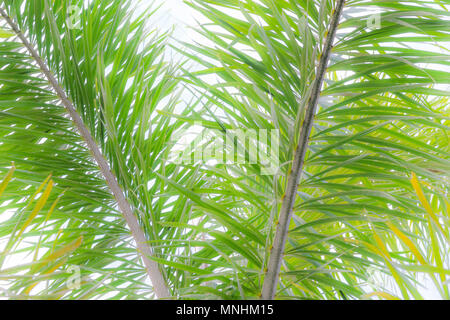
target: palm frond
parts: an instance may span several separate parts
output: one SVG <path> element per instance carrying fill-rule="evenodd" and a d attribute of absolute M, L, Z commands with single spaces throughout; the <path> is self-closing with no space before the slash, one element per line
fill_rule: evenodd
<path fill-rule="evenodd" d="M 89 132 L 82 136 L 91 135 L 110 165 L 112 174 L 116 177 L 136 217 L 128 215 L 128 222 L 138 219 L 128 228 L 142 230 L 144 234 L 136 240 L 144 255 L 150 254 L 142 249 L 162 237 L 170 237 L 176 230 L 165 232 L 159 221 L 174 221 L 186 211 L 170 212 L 172 206 L 182 205 L 185 200 L 180 197 L 175 200 L 163 197 L 167 188 L 164 181 L 157 177 L 155 170 L 177 180 L 188 179 L 193 175 L 172 166 L 165 165 L 163 159 L 171 133 L 181 125 L 157 113 L 157 109 L 172 111 L 178 100 L 174 92 L 177 81 L 173 76 L 174 67 L 169 65 L 163 55 L 166 35 L 150 34 L 146 27 L 147 12 L 135 19 L 130 1 L 115 1 L 111 6 L 101 1 L 71 3 L 80 7 L 81 28 L 71 28 L 68 21 L 70 11 L 67 1 L 4 1 L 8 14 L 16 20 L 21 31 L 36 47 L 37 55 L 43 59 L 69 97 Z M 87 232 L 107 250 L 113 250 L 121 240 L 119 236 L 110 243 L 102 240 L 111 220 L 118 224 L 126 235 L 126 228 L 117 221 L 117 207 L 99 173 L 108 174 L 107 165 L 100 172 L 86 149 L 92 150 L 92 144 L 87 148 L 58 103 L 58 97 L 46 87 L 49 83 L 41 77 L 35 63 L 16 42 L 4 42 L 4 57 L 13 57 L 4 61 L 3 71 L 17 77 L 3 80 L 10 84 L 2 87 L 4 137 L 2 144 L 2 161 L 15 161 L 19 170 L 23 172 L 24 185 L 37 181 L 51 172 L 60 189 L 68 189 L 65 194 L 73 192 L 79 193 L 79 198 L 66 198 L 68 209 L 61 205 L 60 210 L 68 215 L 74 210 L 80 227 L 71 230 L 74 237 Z M 129 238 L 116 249 L 129 253 L 135 250 Z M 154 248 L 154 255 L 167 255 L 172 249 Z M 142 280 L 144 269 L 135 266 L 135 276 Z M 105 266 L 112 262 L 104 251 L 98 257 L 105 260 Z M 157 264 L 146 256 L 144 260 L 158 272 Z M 92 263 L 92 270 L 100 270 L 103 264 Z M 88 227 L 91 218 L 99 221 L 95 227 Z M 11 196 L 22 197 L 19 187 Z M 84 261 L 85 268 L 91 266 L 91 257 Z M 168 293 L 160 290 L 159 295 L 165 297 Z M 58 232 L 58 224 L 54 224 L 54 233 Z M 62 219 L 61 225 L 71 221 Z M 158 279 L 152 278 L 156 287 Z M 166 285 L 160 281 L 159 288 Z M 121 272 L 112 272 L 119 277 Z"/>
<path fill-rule="evenodd" d="M 387 261 L 372 230 L 387 230 L 389 220 L 404 225 L 424 222 L 423 210 L 417 206 L 408 176 L 412 170 L 432 184 L 443 185 L 443 175 L 449 172 L 447 91 L 440 88 L 448 84 L 448 54 L 440 44 L 449 41 L 448 26 L 448 11 L 428 1 L 415 1 L 406 3 L 347 1 L 337 34 L 314 122 L 299 188 L 295 188 L 296 196 L 283 259 L 277 298 L 325 298 L 362 297 L 370 274 L 366 271 L 370 267 L 393 276 L 398 274 L 408 286 L 403 298 L 419 297 L 414 280 Z M 241 267 L 246 269 L 240 282 L 246 281 L 246 289 L 233 284 L 236 297 L 256 297 L 260 295 L 273 241 L 273 231 L 279 223 L 280 206 L 289 189 L 288 183 L 300 130 L 305 121 L 321 50 L 324 45 L 335 2 L 331 1 L 208 1 L 189 1 L 196 10 L 205 15 L 211 23 L 200 26 L 199 32 L 215 46 L 187 45 L 193 54 L 186 54 L 198 64 L 195 70 L 186 70 L 187 83 L 202 96 L 208 109 L 201 118 L 206 128 L 214 127 L 249 130 L 274 129 L 280 132 L 280 165 L 278 174 L 272 178 L 260 176 L 261 167 L 253 165 L 219 165 L 202 169 L 205 175 L 213 177 L 201 193 L 217 203 L 231 206 L 228 210 L 246 221 L 245 228 L 261 230 L 265 240 L 252 238 L 246 243 L 238 230 L 225 226 L 230 238 L 241 244 L 240 248 L 229 246 L 227 253 L 235 256 Z M 382 24 L 374 31 L 367 23 L 372 17 L 371 7 L 380 12 Z M 211 223 L 220 221 L 218 215 L 210 209 Z M 252 247 L 252 260 L 244 250 L 244 246 Z M 224 280 L 218 279 L 214 286 L 220 287 Z M 218 76 L 218 82 L 211 82 L 211 75 Z M 417 4 L 426 9 L 417 14 Z M 420 48 L 425 41 L 430 48 Z"/>

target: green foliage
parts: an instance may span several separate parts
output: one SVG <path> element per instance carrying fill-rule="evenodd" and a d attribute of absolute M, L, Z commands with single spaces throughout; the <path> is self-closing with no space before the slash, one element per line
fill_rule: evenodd
<path fill-rule="evenodd" d="M 449 83 L 449 54 L 439 43 L 449 41 L 447 9 L 431 7 L 430 0 L 398 3 L 378 1 L 348 1 L 344 13 L 356 8 L 364 15 L 347 14 L 340 25 L 318 111 L 296 204 L 283 266 L 278 298 L 324 298 L 361 297 L 369 266 L 392 275 L 399 271 L 384 260 L 383 255 L 370 249 L 379 246 L 372 237 L 372 228 L 385 230 L 389 220 L 404 226 L 422 222 L 423 208 L 419 208 L 408 178 L 411 171 L 448 192 L 449 153 L 448 142 L 448 91 L 438 89 Z M 204 115 L 205 122 L 216 121 L 224 128 L 279 129 L 282 135 L 280 172 L 273 180 L 258 176 L 258 168 L 241 166 L 205 169 L 206 173 L 216 177 L 205 192 L 211 197 L 210 190 L 217 190 L 214 202 L 241 204 L 240 210 L 255 227 L 264 231 L 265 242 L 263 247 L 255 241 L 250 247 L 257 248 L 262 266 L 248 264 L 258 275 L 257 286 L 243 297 L 255 297 L 260 292 L 262 271 L 268 258 L 273 226 L 285 191 L 286 181 L 315 73 L 332 9 L 332 1 L 199 1 L 189 3 L 211 20 L 211 24 L 201 26 L 200 33 L 215 45 L 201 46 L 186 44 L 191 50 L 190 58 L 198 62 L 200 70 L 186 72 L 187 82 L 205 97 L 211 112 Z M 367 29 L 369 7 L 374 7 L 381 12 L 381 27 L 375 30 Z M 220 79 L 217 84 L 210 84 L 207 75 L 217 75 Z M 416 5 L 424 8 L 419 17 Z M 407 275 L 400 275 L 404 282 L 409 282 Z M 404 298 L 419 297 L 405 293 Z M 237 233 L 229 230 L 237 239 Z"/>
<path fill-rule="evenodd" d="M 116 1 L 110 5 L 103 1 L 93 1 L 81 11 L 81 29 L 70 29 L 67 25 L 67 1 L 6 1 L 9 13 L 29 36 L 76 106 L 110 163 L 150 240 L 176 237 L 177 229 L 163 227 L 159 221 L 178 221 L 189 207 L 181 196 L 174 200 L 165 196 L 167 184 L 154 173 L 158 172 L 177 181 L 189 181 L 193 174 L 164 163 L 168 139 L 180 124 L 155 113 L 157 108 L 172 112 L 177 100 L 175 88 L 177 82 L 173 75 L 174 66 L 167 65 L 163 53 L 166 36 L 148 32 L 144 21 L 151 16 L 146 13 L 137 18 L 132 16 L 131 1 Z M 24 189 L 39 185 L 51 172 L 57 191 L 53 196 L 66 191 L 49 223 L 52 227 L 43 242 L 48 241 L 61 229 L 65 238 L 76 239 L 83 234 L 83 252 L 70 263 L 82 266 L 84 274 L 100 279 L 65 298 L 76 298 L 87 292 L 93 297 L 109 296 L 115 298 L 151 297 L 152 293 L 145 281 L 145 272 L 139 264 L 137 254 L 126 227 L 102 178 L 73 125 L 67 118 L 64 108 L 58 105 L 57 98 L 48 88 L 28 54 L 23 52 L 21 44 L 8 40 L 1 43 L 2 66 L 0 115 L 1 133 L 1 167 L 6 168 L 12 160 L 17 163 L 16 180 L 5 199 L 11 203 L 4 209 L 21 209 Z M 11 221 L 2 225 L 3 237 L 11 233 Z M 167 255 L 175 248 L 158 248 L 158 254 Z M 55 283 L 49 291 L 58 291 L 62 283 Z M 100 281 L 107 278 L 108 286 L 99 285 Z M 19 219 L 22 214 L 18 210 L 13 219 Z M 100 286 L 96 291 L 88 290 Z M 180 210 L 170 210 L 173 206 Z"/>
<path fill-rule="evenodd" d="M 152 247 L 174 298 L 229 299 L 255 299 L 260 295 L 277 219 L 299 133 L 335 1 L 325 0 L 192 0 L 187 2 L 210 21 L 197 29 L 209 45 L 187 43 L 175 47 L 196 67 L 190 69 L 165 58 L 168 35 L 147 30 L 152 11 L 137 15 L 130 0 L 100 1 L 4 0 L 2 5 L 37 49 L 68 94 L 110 164 Z M 443 298 L 448 298 L 447 268 L 448 204 L 450 153 L 448 136 L 450 67 L 449 1 L 381 1 L 348 0 L 344 11 L 321 96 L 295 206 L 276 299 L 297 299 L 422 298 L 416 273 L 430 273 Z M 123 218 L 85 145 L 30 56 L 16 40 L 8 37 L 0 41 L 0 173 L 6 176 L 13 160 L 15 170 L 0 186 L 0 257 L 0 282 L 5 281 L 6 296 L 13 298 L 116 299 L 154 298 L 153 293 Z M 200 120 L 205 129 L 214 129 L 219 139 L 227 140 L 227 129 L 280 130 L 280 166 L 276 175 L 261 175 L 262 164 L 169 163 L 173 137 Z M 368 288 L 372 269 L 396 281 L 396 288 Z M 80 266 L 82 277 L 80 289 L 67 290 L 67 268 L 71 265 Z M 81 8 L 79 28 L 70 28 L 70 4 Z M 194 102 L 185 107 L 180 98 L 181 90 L 194 93 Z M 380 28 L 370 29 L 367 23 L 374 12 L 380 12 Z M 6 265 L 18 259 L 30 262 L 17 266 Z M 243 144 L 244 151 L 249 155 L 255 146 Z M 419 193 L 419 183 L 429 186 Z"/>

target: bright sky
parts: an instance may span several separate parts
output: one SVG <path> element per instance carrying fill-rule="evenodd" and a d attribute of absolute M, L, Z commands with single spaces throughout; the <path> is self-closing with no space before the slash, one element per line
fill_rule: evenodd
<path fill-rule="evenodd" d="M 159 29 L 164 31 L 169 30 L 174 27 L 173 38 L 185 41 L 192 41 L 199 36 L 189 27 L 195 26 L 197 21 L 205 21 L 205 19 L 197 12 L 181 0 L 156 0 L 154 7 L 161 6 L 159 10 L 156 13 L 153 20 Z M 136 0 L 141 2 L 141 6 L 148 7 L 153 2 L 146 0 Z"/>

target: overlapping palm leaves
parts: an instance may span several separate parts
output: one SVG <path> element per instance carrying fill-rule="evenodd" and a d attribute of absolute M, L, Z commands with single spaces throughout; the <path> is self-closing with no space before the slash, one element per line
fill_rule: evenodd
<path fill-rule="evenodd" d="M 153 173 L 157 171 L 178 181 L 189 181 L 191 174 L 163 162 L 166 145 L 171 133 L 179 124 L 166 117 L 158 116 L 155 111 L 157 107 L 172 111 L 178 96 L 174 93 L 176 81 L 172 75 L 173 69 L 165 63 L 163 56 L 165 35 L 150 34 L 145 28 L 145 21 L 149 16 L 149 12 L 133 18 L 129 1 L 116 1 L 110 4 L 98 0 L 84 7 L 84 0 L 72 4 L 81 8 L 81 29 L 68 27 L 69 4 L 65 1 L 46 1 L 4 1 L 9 14 L 34 44 L 73 101 L 86 124 L 102 149 L 134 210 L 150 242 L 167 237 L 172 238 L 178 230 L 161 227 L 159 220 L 176 221 L 189 208 L 180 196 L 175 199 L 164 196 L 166 183 Z M 108 279 L 107 283 L 100 286 L 94 282 L 90 286 L 100 287 L 91 292 L 91 296 L 101 296 L 105 291 L 113 297 L 148 297 L 153 295 L 128 232 L 106 185 L 82 140 L 67 117 L 55 94 L 46 88 L 47 84 L 31 58 L 21 45 L 13 40 L 2 42 L 2 151 L 2 167 L 6 168 L 12 160 L 16 162 L 16 181 L 6 200 L 12 201 L 9 207 L 19 207 L 24 198 L 23 189 L 41 183 L 50 172 L 59 192 L 66 190 L 49 222 L 54 227 L 47 233 L 51 240 L 61 228 L 62 238 L 77 238 L 82 234 L 85 240 L 75 264 L 87 268 L 82 271 L 87 274 L 93 273 L 100 279 Z M 11 220 L 3 225 L 5 238 L 11 229 Z M 74 298 L 89 291 L 89 284 L 81 292 L 72 292 Z M 46 290 L 55 291 L 65 283 L 58 282 Z M 16 221 L 24 214 L 19 211 L 15 216 Z M 163 254 L 161 249 L 155 248 L 156 254 Z M 181 208 L 172 211 L 171 207 Z"/>
<path fill-rule="evenodd" d="M 394 221 L 388 221 L 387 229 L 382 232 L 374 231 L 373 238 L 382 243 L 378 248 L 373 247 L 372 250 L 384 258 L 387 264 L 396 267 L 393 279 L 395 284 L 390 286 L 390 293 L 374 291 L 365 296 L 379 296 L 387 299 L 412 298 L 419 299 L 426 297 L 424 291 L 433 292 L 433 298 L 440 297 L 444 299 L 449 299 L 448 284 L 448 252 L 449 240 L 448 225 L 449 221 L 448 216 L 449 205 L 447 192 L 440 187 L 420 182 L 413 172 L 410 181 L 423 210 L 419 215 L 424 218 L 421 222 L 412 224 L 404 224 L 400 225 Z M 413 285 L 396 274 L 407 274 L 416 279 L 417 283 Z M 424 186 L 430 194 L 427 198 L 424 192 Z"/>
<path fill-rule="evenodd" d="M 194 65 L 181 76 L 186 88 L 200 99 L 188 108 L 176 108 L 178 84 L 173 69 L 163 58 L 166 37 L 149 34 L 144 26 L 149 14 L 136 17 L 126 8 L 130 1 L 74 1 L 69 4 L 81 7 L 80 29 L 68 27 L 69 2 L 38 0 L 34 1 L 3 1 L 9 13 L 36 47 L 67 92 L 107 158 L 153 249 L 174 298 L 256 298 L 260 297 L 279 213 L 312 86 L 336 1 L 266 0 L 191 0 L 190 4 L 212 22 L 199 27 L 208 44 L 176 46 Z M 347 299 L 375 296 L 384 297 L 421 298 L 414 272 L 420 266 L 426 271 L 438 273 L 435 277 L 443 297 L 447 297 L 445 248 L 448 233 L 429 217 L 429 211 L 417 197 L 417 187 L 410 182 L 411 171 L 431 187 L 424 192 L 447 213 L 448 177 L 450 166 L 448 135 L 448 85 L 450 81 L 448 45 L 450 38 L 449 1 L 351 1 L 345 4 L 312 133 L 290 227 L 276 298 L 297 299 Z M 0 276 L 21 275 L 9 281 L 8 294 L 15 297 L 34 296 L 73 298 L 145 298 L 153 296 L 129 233 L 88 151 L 30 57 L 12 38 L 1 43 L 2 74 L 0 91 L 1 169 L 5 175 L 13 160 L 17 169 L 2 198 L 4 212 L 19 209 L 1 225 L 1 235 L 10 245 L 2 256 L 23 254 L 41 259 L 44 251 L 79 244 L 63 264 L 40 265 L 39 276 L 49 280 L 47 286 L 35 286 L 38 273 L 33 265 L 18 270 L 0 269 Z M 168 162 L 173 134 L 198 122 L 215 132 L 217 139 L 226 140 L 231 129 L 278 130 L 280 134 L 279 171 L 273 175 L 261 175 L 262 164 L 225 164 L 195 161 L 178 164 Z M 13 246 L 12 230 L 21 230 L 32 212 L 31 199 L 51 172 L 52 190 L 45 206 L 19 237 L 27 246 Z M 401 294 L 380 287 L 373 295 L 367 291 L 372 269 L 395 279 Z M 62 271 L 69 265 L 80 266 L 85 277 L 79 290 L 68 291 Z M 423 263 L 403 234 L 418 240 L 433 239 L 432 233 L 419 233 L 430 222 L 440 241 L 421 241 L 428 263 Z M 367 24 L 377 14 L 381 25 Z M 245 143 L 247 155 L 255 148 Z M 34 194 L 28 200 L 24 188 Z M 442 223 L 449 217 L 435 216 Z M 428 260 L 431 246 L 435 255 Z M 59 197 L 57 205 L 49 207 Z"/>
<path fill-rule="evenodd" d="M 277 298 L 327 298 L 360 297 L 369 265 L 397 275 L 412 288 L 417 284 L 385 261 L 380 253 L 370 249 L 381 245 L 372 236 L 374 228 L 385 229 L 388 221 L 392 220 L 401 225 L 424 221 L 408 180 L 411 170 L 432 184 L 436 184 L 448 191 L 449 156 L 448 149 L 448 84 L 450 79 L 448 47 L 449 33 L 448 6 L 443 8 L 430 1 L 398 2 L 386 1 L 347 1 L 327 75 L 327 83 L 321 94 L 320 108 L 317 114 L 295 207 L 282 269 L 281 282 Z M 187 73 L 191 85 L 207 97 L 212 112 L 205 117 L 205 123 L 215 120 L 225 128 L 278 129 L 282 135 L 280 176 L 273 180 L 257 177 L 251 167 L 235 167 L 240 185 L 235 184 L 235 178 L 214 186 L 218 195 L 232 189 L 237 193 L 218 196 L 225 203 L 238 202 L 250 222 L 261 230 L 271 230 L 277 223 L 276 215 L 286 192 L 285 186 L 308 99 L 333 8 L 334 1 L 191 1 L 193 6 L 211 20 L 211 25 L 204 25 L 200 32 L 215 45 L 205 46 L 188 45 L 194 52 L 190 57 L 203 66 L 200 71 Z M 254 269 L 257 287 L 250 295 L 254 297 L 260 292 L 263 272 L 269 254 L 272 232 L 262 232 L 268 243 L 252 242 L 261 264 L 245 266 Z M 225 180 L 232 174 L 228 166 L 229 173 L 218 172 L 219 168 L 209 169 L 209 173 Z M 381 25 L 373 29 L 369 28 L 373 15 L 379 13 Z M 219 84 L 211 84 L 205 75 L 218 75 Z M 419 296 L 404 292 L 404 299 Z M 260 200 L 266 201 L 261 210 Z"/>

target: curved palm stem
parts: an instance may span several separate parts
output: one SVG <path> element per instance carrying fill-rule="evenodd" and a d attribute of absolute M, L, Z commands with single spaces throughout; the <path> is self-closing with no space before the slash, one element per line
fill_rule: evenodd
<path fill-rule="evenodd" d="M 267 270 L 263 286 L 261 298 L 265 300 L 273 299 L 275 295 L 287 237 L 290 222 L 292 218 L 294 205 L 304 163 L 305 155 L 308 148 L 309 139 L 324 79 L 325 74 L 330 57 L 332 48 L 340 18 L 344 7 L 345 0 L 338 0 L 331 22 L 324 48 L 317 71 L 313 88 L 306 111 L 305 119 L 302 125 L 299 141 L 295 151 L 294 162 L 288 180 L 287 188 L 281 208 L 275 236 L 272 247 Z"/>
<path fill-rule="evenodd" d="M 160 270 L 157 262 L 153 261 L 149 257 L 153 256 L 153 251 L 148 242 L 121 188 L 111 170 L 109 165 L 91 134 L 85 125 L 82 119 L 58 82 L 52 74 L 47 65 L 41 58 L 37 52 L 8 15 L 1 7 L 0 14 L 5 20 L 27 49 L 41 69 L 42 72 L 58 96 L 86 143 L 101 171 L 116 201 L 118 206 L 126 221 L 130 229 L 151 281 L 155 292 L 158 298 L 166 298 L 170 296 L 168 287 Z"/>

